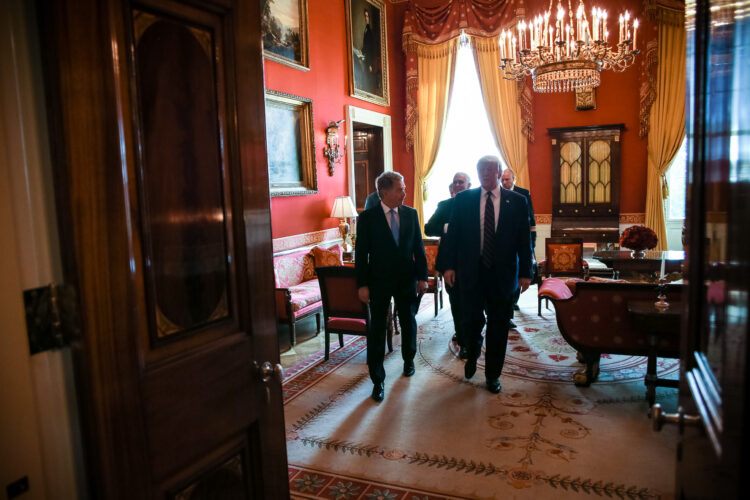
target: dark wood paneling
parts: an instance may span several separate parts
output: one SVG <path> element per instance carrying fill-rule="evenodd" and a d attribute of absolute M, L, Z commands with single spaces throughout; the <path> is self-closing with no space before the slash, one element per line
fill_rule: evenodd
<path fill-rule="evenodd" d="M 56 182 L 66 279 L 79 287 L 82 337 L 75 344 L 77 379 L 84 418 L 91 498 L 158 498 L 233 482 L 220 480 L 228 462 L 239 453 L 244 457 L 245 497 L 288 498 L 281 384 L 271 381 L 269 402 L 253 362 L 278 362 L 271 257 L 270 210 L 266 161 L 259 1 L 196 1 L 186 4 L 165 0 L 150 0 L 136 4 L 123 0 L 71 0 L 40 5 L 50 103 Z M 168 343 L 150 342 L 148 304 L 159 305 L 191 331 Z M 166 20 L 164 25 L 151 24 L 158 42 L 132 18 L 134 10 Z M 210 317 L 226 295 L 226 319 Z"/>
<path fill-rule="evenodd" d="M 265 93 L 264 85 L 262 49 L 260 33 L 260 7 L 257 1 L 236 3 L 231 26 L 227 26 L 227 36 L 233 35 L 233 43 L 228 43 L 226 56 L 233 64 L 227 75 L 227 80 L 238 82 L 227 93 L 231 115 L 227 117 L 229 123 L 236 124 L 237 130 L 228 141 L 231 150 L 236 153 L 240 161 L 229 166 L 242 178 L 242 184 L 235 184 L 233 194 L 238 202 L 234 207 L 235 213 L 242 214 L 233 221 L 243 235 L 245 259 L 238 259 L 238 276 L 244 276 L 239 287 L 247 287 L 245 295 L 249 307 L 242 323 L 253 334 L 255 359 L 279 363 L 279 351 L 276 327 L 270 205 L 270 199 L 265 136 L 265 110 L 263 105 Z M 260 417 L 259 423 L 262 458 L 261 468 L 265 498 L 288 498 L 289 487 L 286 471 L 287 463 L 281 381 L 270 385 L 270 399 L 272 404 L 266 406 Z M 284 475 L 278 474 L 283 467 Z"/>
<path fill-rule="evenodd" d="M 748 110 L 746 53 L 750 42 L 748 19 L 740 5 L 726 0 L 712 2 L 698 0 L 687 19 L 687 54 L 688 101 L 686 130 L 688 138 L 687 237 L 685 273 L 689 298 L 683 309 L 680 404 L 686 413 L 701 416 L 697 426 L 680 428 L 680 441 L 677 452 L 677 476 L 675 496 L 679 498 L 742 498 L 750 463 L 750 434 L 746 428 L 750 404 L 750 332 L 747 319 L 750 302 L 750 236 L 747 230 L 748 200 L 750 196 L 749 154 L 746 146 L 750 122 Z"/>
<path fill-rule="evenodd" d="M 353 133 L 354 162 L 355 182 L 356 209 L 361 212 L 364 208 L 367 196 L 375 190 L 375 180 L 384 170 L 382 134 L 382 128 L 376 127 L 361 128 L 357 127 Z"/>
<path fill-rule="evenodd" d="M 253 365 L 247 361 L 252 359 L 252 347 L 245 335 L 239 335 L 230 342 L 145 374 L 143 381 L 143 396 L 146 423 L 153 474 L 157 477 L 166 477 L 184 468 L 231 435 L 242 433 L 247 424 L 248 415 L 255 413 L 252 402 L 257 398 L 249 381 L 254 380 Z"/>
<path fill-rule="evenodd" d="M 213 64 L 216 52 L 213 33 L 221 34 L 220 25 L 198 27 L 185 24 L 179 20 L 135 10 L 133 14 L 136 31 L 135 62 L 141 133 L 140 178 L 146 270 L 151 298 L 149 304 L 152 342 L 228 317 L 231 306 L 229 298 L 230 273 L 227 265 L 234 260 L 227 250 L 226 240 L 223 172 L 225 168 L 219 139 L 227 134 L 218 117 L 217 103 L 224 101 L 218 95 L 213 76 L 224 72 Z"/>
<path fill-rule="evenodd" d="M 620 184 L 620 150 L 623 125 L 607 125 L 601 126 L 548 129 L 552 142 L 551 166 L 553 195 L 551 233 L 552 237 L 581 237 L 585 242 L 616 243 L 619 238 Z M 596 140 L 604 140 L 609 143 L 610 185 L 610 202 L 604 203 L 590 201 L 588 192 L 589 188 L 590 145 Z M 577 143 L 580 148 L 581 178 L 581 200 L 577 203 L 562 203 L 560 187 L 561 183 L 561 147 L 567 142 Z"/>
<path fill-rule="evenodd" d="M 148 498 L 150 488 L 142 473 L 149 461 L 138 388 L 138 355 L 133 333 L 146 326 L 143 302 L 134 297 L 134 283 L 141 277 L 138 270 L 130 272 L 129 263 L 140 262 L 138 234 L 132 230 L 128 216 L 133 165 L 129 156 L 120 157 L 121 147 L 131 152 L 133 144 L 130 127 L 125 126 L 123 112 L 129 108 L 129 96 L 120 92 L 127 87 L 126 73 L 113 60 L 126 60 L 125 43 L 110 43 L 110 38 L 123 41 L 122 19 L 124 11 L 119 3 L 82 0 L 63 2 L 38 2 L 48 104 L 52 157 L 65 281 L 77 287 L 81 311 L 81 337 L 73 343 L 76 374 L 86 446 L 87 476 L 91 498 L 116 498 L 119 485 L 128 484 L 129 498 Z"/>

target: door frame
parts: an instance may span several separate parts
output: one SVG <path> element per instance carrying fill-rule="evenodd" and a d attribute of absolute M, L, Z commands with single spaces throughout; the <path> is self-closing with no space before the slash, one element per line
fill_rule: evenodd
<path fill-rule="evenodd" d="M 353 147 L 349 147 L 349 142 L 348 137 L 353 137 L 354 127 L 354 122 L 382 128 L 383 136 L 383 157 L 384 171 L 393 171 L 392 135 L 391 118 L 389 115 L 357 107 L 350 105 L 346 105 L 346 112 L 347 116 L 346 123 L 346 155 L 349 195 L 356 206 L 357 201 L 356 198 L 354 160 L 354 154 Z"/>

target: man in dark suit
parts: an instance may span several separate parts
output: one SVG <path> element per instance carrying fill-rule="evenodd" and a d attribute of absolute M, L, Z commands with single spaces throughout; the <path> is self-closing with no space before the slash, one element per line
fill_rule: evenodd
<path fill-rule="evenodd" d="M 498 157 L 487 156 L 480 159 L 477 166 L 481 187 L 460 193 L 456 197 L 444 245 L 445 281 L 448 286 L 459 283 L 465 331 L 469 356 L 465 365 L 465 377 L 471 379 L 476 371 L 476 362 L 481 352 L 483 326 L 487 325 L 485 367 L 487 389 L 494 394 L 501 391 L 500 378 L 507 346 L 508 324 L 512 311 L 513 295 L 520 285 L 521 292 L 529 287 L 531 276 L 531 247 L 527 203 L 522 195 L 505 189 L 499 184 L 500 170 Z"/>
<path fill-rule="evenodd" d="M 378 402 L 383 401 L 385 373 L 384 366 L 386 325 L 391 298 L 395 299 L 395 304 L 402 330 L 402 341 L 403 375 L 408 377 L 414 374 L 414 359 L 417 347 L 416 340 L 417 326 L 415 317 L 418 305 L 418 294 L 425 292 L 427 285 L 427 264 L 417 212 L 413 208 L 402 205 L 406 195 L 402 174 L 388 171 L 377 177 L 377 188 L 381 203 L 359 215 L 355 255 L 359 299 L 371 305 L 371 326 L 367 338 L 367 359 L 370 376 L 374 385 L 371 397 Z"/>
<path fill-rule="evenodd" d="M 425 234 L 429 236 L 434 236 L 443 237 L 447 229 L 453 206 L 454 198 L 458 193 L 471 187 L 470 177 L 465 173 L 459 172 L 454 175 L 453 180 L 449 187 L 450 188 L 451 198 L 439 202 L 436 211 L 425 225 Z M 446 287 L 448 294 L 454 325 L 455 334 L 453 339 L 459 346 L 459 357 L 466 360 L 468 353 L 462 332 L 461 311 L 459 293 L 457 285 Z M 442 259 L 442 244 L 443 240 L 441 238 L 441 242 L 436 260 L 436 268 L 439 272 L 443 272 Z"/>
<path fill-rule="evenodd" d="M 506 189 L 512 190 L 526 197 L 528 210 L 531 236 L 532 255 L 535 248 L 536 238 L 535 217 L 531 198 L 529 190 L 520 187 L 515 184 L 515 175 L 512 169 L 506 167 L 501 177 L 501 184 Z M 520 288 L 515 294 L 513 306 L 514 311 L 519 310 L 518 303 L 520 296 Z M 510 324 L 511 328 L 515 328 L 516 326 L 511 319 Z"/>
<path fill-rule="evenodd" d="M 445 229 L 449 221 L 452 208 L 453 199 L 458 193 L 471 187 L 470 177 L 466 174 L 462 172 L 457 172 L 454 176 L 452 182 L 449 187 L 451 194 L 451 198 L 439 202 L 435 212 L 430 219 L 425 225 L 425 235 L 432 236 L 442 237 Z"/>
<path fill-rule="evenodd" d="M 380 199 L 378 195 L 377 188 L 376 190 L 369 194 L 366 199 L 365 202 L 364 210 L 367 210 L 375 206 L 379 206 L 380 204 Z"/>

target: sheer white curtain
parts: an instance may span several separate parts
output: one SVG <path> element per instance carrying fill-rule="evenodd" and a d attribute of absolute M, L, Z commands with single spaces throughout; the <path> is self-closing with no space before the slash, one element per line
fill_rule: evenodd
<path fill-rule="evenodd" d="M 424 203 L 425 223 L 435 210 L 438 203 L 450 196 L 448 188 L 456 172 L 463 171 L 471 177 L 472 187 L 479 187 L 476 177 L 476 164 L 480 157 L 487 155 L 500 156 L 488 122 L 471 48 L 462 44 L 458 51 L 453 89 L 442 143 L 433 168 L 427 180 L 427 198 Z"/>

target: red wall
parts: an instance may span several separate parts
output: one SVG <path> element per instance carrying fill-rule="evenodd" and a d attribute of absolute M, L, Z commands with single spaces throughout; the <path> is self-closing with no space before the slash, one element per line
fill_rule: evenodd
<path fill-rule="evenodd" d="M 352 105 L 392 116 L 394 169 L 404 175 L 408 187 L 413 179 L 413 162 L 411 154 L 406 152 L 403 138 L 404 122 L 402 110 L 404 106 L 403 57 L 401 50 L 400 34 L 403 16 L 393 16 L 394 8 L 404 9 L 406 4 L 393 5 L 386 0 L 387 44 L 389 64 L 390 107 L 379 106 L 349 96 L 348 85 L 346 22 L 344 1 L 308 0 L 310 70 L 305 72 L 271 61 L 265 60 L 265 88 L 313 99 L 313 107 L 318 187 L 318 193 L 314 195 L 272 198 L 271 205 L 273 238 L 338 227 L 338 219 L 328 218 L 335 197 L 348 194 L 348 179 L 345 159 L 336 165 L 334 175 L 329 177 L 327 161 L 322 152 L 325 145 L 325 129 L 329 120 L 339 120 L 346 117 L 345 105 Z M 341 129 L 339 140 L 343 145 L 345 131 Z M 410 193 L 407 203 L 413 198 Z"/>
<path fill-rule="evenodd" d="M 620 213 L 641 213 L 645 211 L 647 155 L 647 138 L 639 138 L 639 107 L 642 64 L 644 57 L 643 53 L 636 57 L 634 64 L 624 72 L 602 71 L 600 85 L 596 90 L 596 110 L 575 111 L 574 93 L 533 93 L 533 107 L 535 142 L 528 145 L 531 191 L 535 212 L 539 214 L 550 214 L 552 198 L 551 173 L 551 143 L 546 129 L 550 128 L 624 123 L 625 130 L 621 138 L 621 196 Z M 600 6 L 608 10 L 609 14 L 608 26 L 611 36 L 617 36 L 617 19 L 621 10 L 628 10 L 640 20 L 637 44 L 642 51 L 645 47 L 645 40 L 657 37 L 653 23 L 645 23 L 641 2 L 637 0 L 624 0 L 620 2 L 596 2 Z M 532 15 L 539 12 L 549 4 L 545 1 L 532 0 L 526 10 Z"/>
<path fill-rule="evenodd" d="M 382 107 L 348 96 L 348 83 L 346 25 L 344 1 L 308 0 L 310 71 L 304 72 L 270 61 L 265 64 L 266 88 L 311 98 L 313 103 L 318 184 L 316 195 L 272 198 L 272 229 L 274 238 L 337 227 L 339 221 L 328 218 L 334 197 L 349 193 L 345 161 L 337 165 L 334 176 L 329 176 L 327 162 L 322 153 L 325 142 L 325 131 L 328 121 L 345 118 L 345 105 L 352 105 L 391 115 L 394 169 L 404 175 L 407 187 L 407 204 L 413 204 L 413 157 L 411 151 L 406 151 L 404 138 L 405 68 L 404 55 L 401 48 L 401 33 L 407 2 L 392 3 L 386 0 L 387 36 L 389 68 L 390 107 Z M 532 197 L 537 214 L 551 214 L 550 143 L 546 128 L 624 123 L 621 152 L 621 213 L 643 212 L 645 207 L 646 157 L 647 140 L 638 137 L 639 92 L 643 57 L 641 53 L 634 65 L 623 73 L 603 72 L 601 86 L 596 90 L 597 110 L 575 112 L 573 93 L 533 94 L 535 142 L 528 145 Z M 619 2 L 601 1 L 596 5 L 609 10 L 609 31 L 617 36 L 617 17 L 623 7 L 641 19 L 637 44 L 643 50 L 647 39 L 656 38 L 655 25 L 645 22 L 640 0 L 624 0 Z M 547 8 L 548 2 L 544 0 L 526 0 L 526 11 L 530 16 Z M 435 0 L 417 0 L 418 4 L 431 5 Z M 343 129 L 338 140 L 343 143 Z"/>

